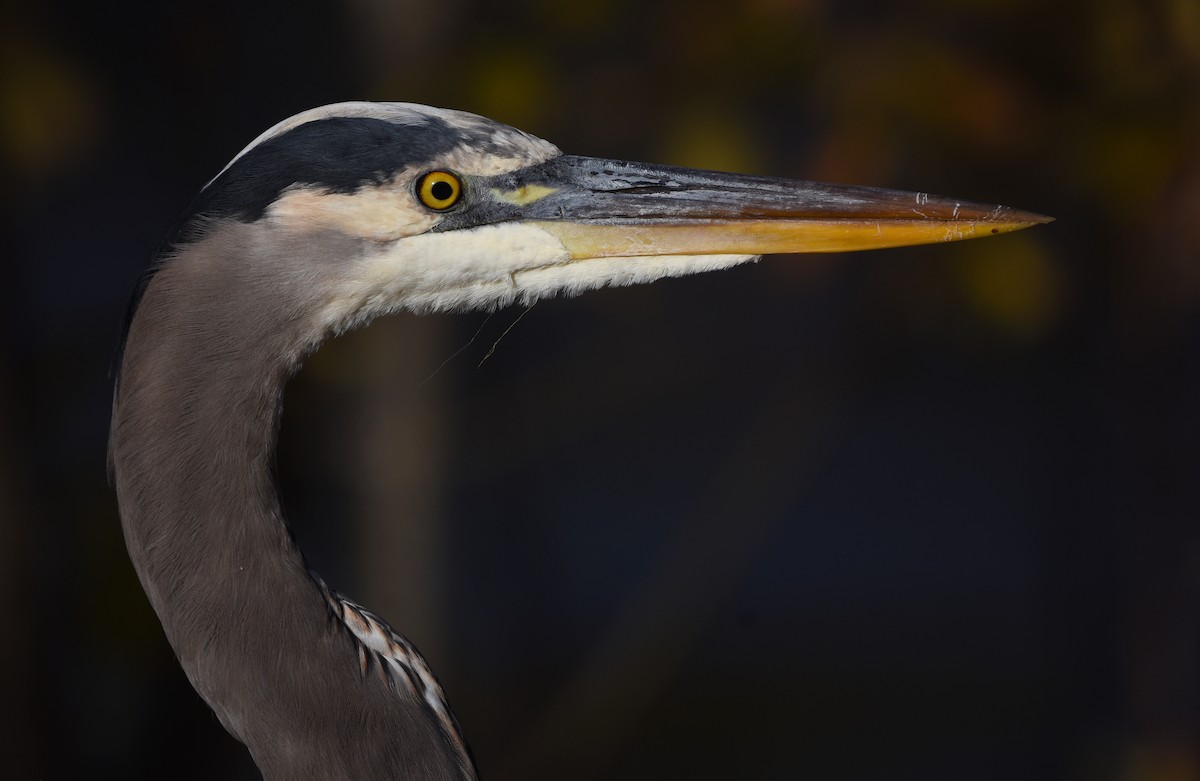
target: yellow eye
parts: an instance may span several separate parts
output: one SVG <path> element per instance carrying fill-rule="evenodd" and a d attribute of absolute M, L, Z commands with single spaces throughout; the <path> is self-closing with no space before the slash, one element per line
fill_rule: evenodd
<path fill-rule="evenodd" d="M 462 183 L 457 176 L 449 172 L 440 170 L 425 174 L 417 181 L 417 195 L 422 204 L 431 209 L 441 211 L 449 208 L 459 201 L 462 193 Z"/>

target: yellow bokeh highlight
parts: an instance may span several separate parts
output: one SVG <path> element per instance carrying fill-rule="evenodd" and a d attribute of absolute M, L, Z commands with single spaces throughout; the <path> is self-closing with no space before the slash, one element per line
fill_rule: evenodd
<path fill-rule="evenodd" d="M 17 174 L 28 180 L 40 181 L 60 172 L 87 152 L 95 142 L 100 127 L 98 104 L 86 74 L 56 52 L 39 44 L 37 39 L 22 36 L 19 31 L 9 31 L 0 41 L 0 154 Z"/>
<path fill-rule="evenodd" d="M 525 48 L 491 49 L 481 54 L 472 70 L 471 97 L 471 110 L 475 112 L 518 127 L 535 128 L 546 125 L 547 112 L 559 110 L 553 99 L 555 92 L 551 79 L 554 69 L 550 64 L 543 61 L 539 52 Z"/>
<path fill-rule="evenodd" d="M 1014 338 L 1031 339 L 1039 337 L 1053 325 L 1062 305 L 1062 284 L 1052 256 L 1039 237 L 1028 234 L 1019 234 L 963 246 L 963 257 L 956 258 L 952 266 L 963 298 L 976 316 L 994 328 Z"/>
<path fill-rule="evenodd" d="M 753 173 L 762 171 L 762 162 L 755 150 L 756 145 L 753 135 L 738 113 L 713 108 L 687 110 L 668 126 L 660 158 L 666 163 L 722 171 Z"/>

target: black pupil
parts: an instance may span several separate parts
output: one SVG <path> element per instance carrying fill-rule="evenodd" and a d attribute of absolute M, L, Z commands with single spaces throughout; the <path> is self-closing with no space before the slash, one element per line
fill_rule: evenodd
<path fill-rule="evenodd" d="M 431 184 L 430 192 L 433 198 L 438 201 L 445 201 L 451 199 L 454 193 L 454 188 L 449 182 L 443 181 L 438 181 Z"/>

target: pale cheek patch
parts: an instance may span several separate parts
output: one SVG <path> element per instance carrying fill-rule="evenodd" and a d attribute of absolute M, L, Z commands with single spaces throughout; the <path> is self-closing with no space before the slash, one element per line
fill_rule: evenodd
<path fill-rule="evenodd" d="M 495 308 L 517 302 L 530 303 L 545 297 L 575 295 L 598 287 L 641 284 L 660 279 L 726 268 L 755 259 L 748 255 L 693 255 L 573 259 L 559 239 L 531 224 L 506 224 L 452 232 L 416 236 L 376 250 L 352 263 L 320 316 L 324 326 L 336 332 L 354 327 L 380 315 L 401 309 L 419 312 Z"/>
<path fill-rule="evenodd" d="M 528 303 L 544 298 L 556 296 L 571 297 L 590 290 L 606 286 L 615 287 L 645 284 L 661 279 L 725 269 L 759 259 L 757 255 L 728 254 L 724 255 L 663 255 L 628 257 L 603 257 L 578 259 L 560 264 L 529 269 L 514 274 L 516 293 L 515 300 Z"/>
<path fill-rule="evenodd" d="M 333 230 L 344 235 L 376 242 L 390 242 L 427 231 L 438 221 L 438 216 L 417 204 L 411 192 L 404 186 L 363 188 L 351 194 L 332 193 L 300 187 L 286 192 L 267 210 L 267 218 L 287 229 L 296 231 Z"/>
<path fill-rule="evenodd" d="M 323 312 L 323 322 L 335 331 L 351 327 L 378 315 L 402 308 L 418 311 L 467 309 L 501 305 L 515 299 L 519 292 L 515 285 L 515 275 L 523 270 L 567 262 L 570 256 L 560 241 L 537 227 L 512 223 L 451 232 L 418 235 L 375 250 L 347 267 L 348 274 Z"/>

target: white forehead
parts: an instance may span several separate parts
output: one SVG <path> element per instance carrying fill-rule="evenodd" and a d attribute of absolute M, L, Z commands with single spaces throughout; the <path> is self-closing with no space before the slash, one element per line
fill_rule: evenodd
<path fill-rule="evenodd" d="M 562 154 L 552 143 L 473 113 L 412 103 L 394 102 L 348 101 L 318 107 L 301 112 L 278 123 L 261 134 L 243 149 L 223 168 L 218 177 L 239 159 L 261 144 L 309 122 L 335 118 L 370 118 L 384 120 L 404 125 L 420 125 L 427 118 L 436 118 L 472 134 L 488 138 L 494 147 L 507 149 L 509 153 L 501 156 L 504 161 L 499 170 L 463 171 L 481 174 L 497 173 L 520 164 L 530 164 L 543 161 Z"/>

